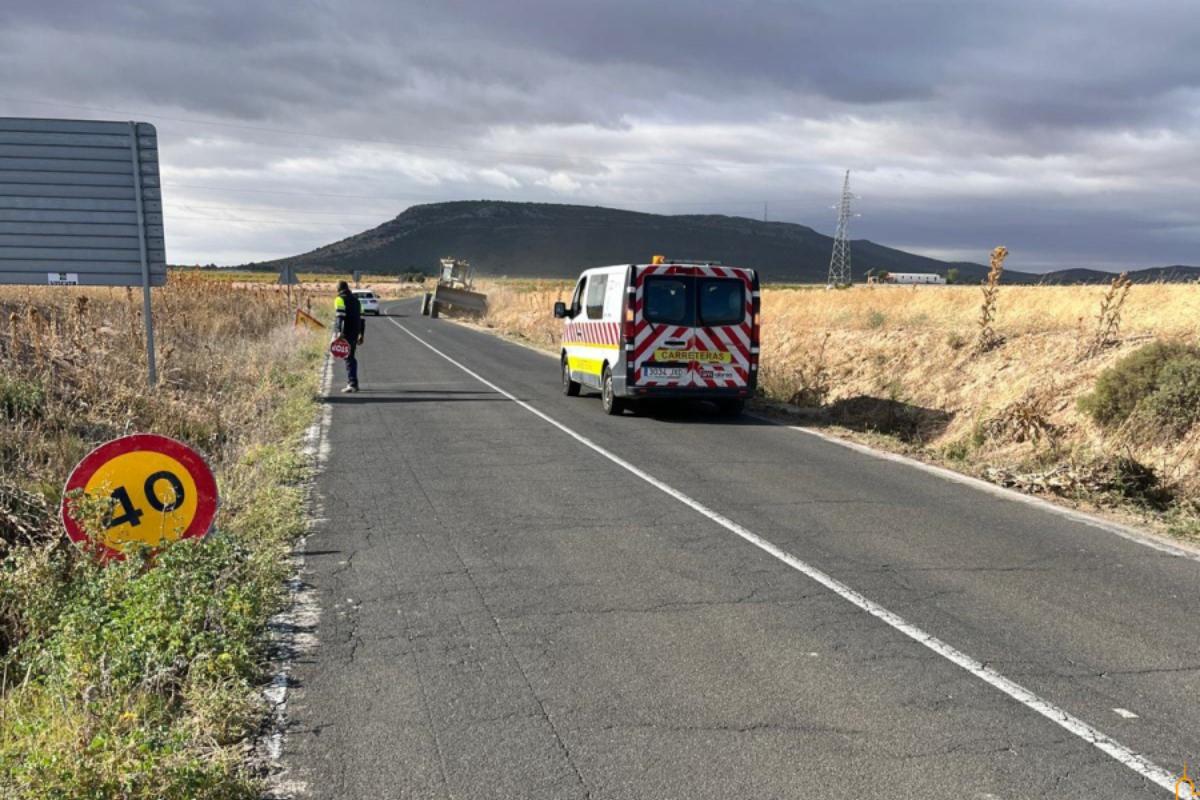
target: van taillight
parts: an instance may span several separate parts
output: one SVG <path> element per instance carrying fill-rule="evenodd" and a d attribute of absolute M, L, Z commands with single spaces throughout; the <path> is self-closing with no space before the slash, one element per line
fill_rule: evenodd
<path fill-rule="evenodd" d="M 635 319 L 636 287 L 638 283 L 638 266 L 630 265 L 629 272 L 625 289 L 626 294 L 623 306 L 624 314 L 621 325 L 622 344 L 632 346 L 635 340 Z M 629 362 L 630 376 L 632 381 L 632 358 Z"/>
<path fill-rule="evenodd" d="M 754 289 L 752 294 L 751 343 L 753 348 L 758 348 L 760 344 L 759 333 L 760 335 L 761 313 L 761 299 L 758 288 L 757 279 L 755 279 Z"/>

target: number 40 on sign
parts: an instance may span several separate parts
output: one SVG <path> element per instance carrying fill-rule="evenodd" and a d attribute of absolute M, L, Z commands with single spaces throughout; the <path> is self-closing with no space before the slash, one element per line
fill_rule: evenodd
<path fill-rule="evenodd" d="M 61 513 L 68 536 L 76 543 L 94 550 L 103 560 L 122 559 L 129 553 L 141 547 L 157 548 L 169 542 L 207 535 L 214 519 L 218 503 L 216 482 L 211 470 L 203 458 L 191 448 L 170 438 L 152 434 L 136 434 L 105 443 L 87 455 L 72 472 L 66 483 Z M 99 501 L 105 513 L 89 525 L 85 518 L 88 501 Z"/>

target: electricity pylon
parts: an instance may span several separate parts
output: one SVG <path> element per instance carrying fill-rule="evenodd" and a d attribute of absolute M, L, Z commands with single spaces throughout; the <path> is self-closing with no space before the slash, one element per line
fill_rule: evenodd
<path fill-rule="evenodd" d="M 846 170 L 844 184 L 840 204 L 834 207 L 838 210 L 838 219 L 828 277 L 828 287 L 833 288 L 852 284 L 850 244 L 848 237 L 848 223 L 850 218 L 856 215 L 851 212 L 851 201 L 856 197 L 849 191 L 849 179 L 850 171 Z"/>

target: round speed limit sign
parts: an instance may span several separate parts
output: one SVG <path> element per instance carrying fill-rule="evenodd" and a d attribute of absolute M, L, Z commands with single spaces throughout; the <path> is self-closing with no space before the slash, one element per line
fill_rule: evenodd
<path fill-rule="evenodd" d="M 154 548 L 169 542 L 206 535 L 214 520 L 218 503 L 217 486 L 211 469 L 197 452 L 176 440 L 155 434 L 136 434 L 111 441 L 93 450 L 76 467 L 66 482 L 61 514 L 68 535 L 75 543 L 93 548 L 104 559 L 123 559 L 126 553 L 142 546 Z M 94 516 L 90 532 L 82 517 L 88 516 L 89 508 Z"/>

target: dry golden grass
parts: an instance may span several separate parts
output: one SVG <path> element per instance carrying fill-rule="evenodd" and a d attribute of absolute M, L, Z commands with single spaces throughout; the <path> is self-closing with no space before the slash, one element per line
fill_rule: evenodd
<path fill-rule="evenodd" d="M 543 280 L 515 280 L 509 281 L 489 280 L 477 282 L 476 288 L 488 295 L 489 312 L 482 321 L 484 325 L 498 329 L 509 335 L 514 335 L 540 347 L 555 350 L 561 338 L 562 323 L 553 317 L 553 304 L 559 300 L 569 301 L 574 282 Z"/>
<path fill-rule="evenodd" d="M 54 506 L 67 471 L 88 449 L 107 439 L 138 430 L 151 430 L 188 441 L 218 462 L 273 402 L 271 381 L 263 379 L 287 368 L 299 340 L 286 324 L 290 314 L 284 297 L 267 288 L 240 289 L 193 274 L 172 274 L 166 288 L 152 290 L 160 383 L 157 391 L 148 392 L 140 290 L 54 287 L 6 287 L 0 297 L 0 483 L 41 494 Z"/>
<path fill-rule="evenodd" d="M 984 353 L 975 352 L 982 293 L 979 286 L 860 286 L 834 291 L 815 288 L 765 288 L 763 292 L 761 391 L 767 399 L 813 405 L 819 397 L 828 409 L 847 411 L 833 419 L 854 425 L 854 416 L 873 401 L 903 410 L 913 425 L 904 431 L 905 448 L 976 473 L 990 466 L 1029 470 L 1061 461 L 1101 458 L 1118 451 L 1148 465 L 1190 497 L 1200 497 L 1200 429 L 1170 446 L 1108 439 L 1076 407 L 1077 398 L 1091 389 L 1099 372 L 1147 341 L 1164 338 L 1200 344 L 1200 284 L 1152 284 L 1131 286 L 1121 306 L 1118 327 L 1100 313 L 1110 286 L 1005 286 L 1000 283 L 992 326 L 1003 342 Z M 569 282 L 499 282 L 488 286 L 491 310 L 484 324 L 553 351 L 558 346 L 561 324 L 552 317 L 553 302 L 570 294 Z M 859 428 L 870 427 L 876 421 L 869 416 Z M 1098 334 L 1107 344 L 1096 348 Z"/>
<path fill-rule="evenodd" d="M 858 286 L 833 292 L 820 288 L 763 288 L 763 335 L 818 334 L 834 330 L 933 332 L 969 337 L 974 333 L 982 295 L 980 287 L 969 286 Z M 1076 335 L 1085 338 L 1094 333 L 1101 303 L 1109 288 L 1105 286 L 1000 286 L 996 326 L 1005 336 L 1054 333 Z M 1200 284 L 1146 284 L 1133 287 L 1124 305 L 1119 333 L 1123 341 L 1139 337 L 1195 337 L 1200 316 Z M 480 285 L 489 295 L 489 322 L 536 340 L 558 341 L 559 326 L 550 314 L 554 301 L 569 298 L 572 282 L 548 281 L 487 281 Z"/>
<path fill-rule="evenodd" d="M 859 286 L 831 293 L 822 289 L 764 289 L 764 326 L 842 329 L 874 329 L 882 326 L 872 324 L 871 312 L 883 314 L 887 328 L 911 330 L 936 330 L 971 335 L 977 322 L 982 294 L 979 286 Z M 1100 305 L 1108 286 L 1001 286 L 995 323 L 999 333 L 1010 336 L 1031 333 L 1070 332 L 1086 335 L 1092 333 Z M 1133 286 L 1124 307 L 1121 334 L 1171 336 L 1195 334 L 1200 311 L 1200 284 L 1147 284 Z"/>
<path fill-rule="evenodd" d="M 247 745 L 267 712 L 259 696 L 267 619 L 281 607 L 292 542 L 304 529 L 301 480 L 307 469 L 299 438 L 312 419 L 322 336 L 292 329 L 285 297 L 266 287 L 243 289 L 194 274 L 172 273 L 166 288 L 153 290 L 161 385 L 147 389 L 140 291 L 8 286 L 0 289 L 0 797 L 254 798 L 262 795 Z M 223 503 L 213 536 L 164 548 L 150 565 L 139 557 L 103 568 L 67 541 L 55 514 L 66 473 L 90 447 L 134 431 L 151 431 L 182 439 L 206 455 L 216 472 Z M 320 311 L 331 307 L 328 295 L 315 304 Z"/>

